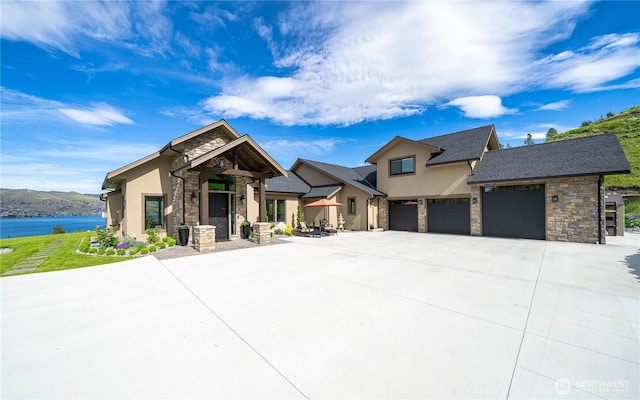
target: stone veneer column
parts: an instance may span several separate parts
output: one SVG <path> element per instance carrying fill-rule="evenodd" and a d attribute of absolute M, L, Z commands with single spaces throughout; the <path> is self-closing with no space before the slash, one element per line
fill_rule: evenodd
<path fill-rule="evenodd" d="M 389 229 L 388 222 L 388 200 L 386 199 L 381 199 L 379 205 L 379 227 L 385 229 L 383 230 L 387 230 Z"/>
<path fill-rule="evenodd" d="M 546 186 L 547 240 L 593 243 L 598 243 L 598 223 L 601 222 L 598 215 L 598 177 L 594 176 L 548 180 Z M 557 201 L 553 202 L 553 196 L 557 196 Z"/>
<path fill-rule="evenodd" d="M 270 223 L 258 222 L 253 225 L 254 239 L 258 245 L 267 244 L 271 244 L 271 237 L 270 233 L 271 225 Z"/>
<path fill-rule="evenodd" d="M 425 198 L 419 198 L 418 201 L 418 232 L 423 233 L 427 232 L 427 202 Z"/>
<path fill-rule="evenodd" d="M 471 187 L 470 212 L 470 221 L 471 227 L 470 234 L 473 236 L 482 236 L 482 197 L 481 195 L 482 191 L 482 187 Z"/>
<path fill-rule="evenodd" d="M 210 252 L 215 251 L 216 246 L 215 243 L 215 226 L 209 225 L 198 225 L 193 227 L 193 233 L 194 239 L 195 249 L 200 252 Z"/>

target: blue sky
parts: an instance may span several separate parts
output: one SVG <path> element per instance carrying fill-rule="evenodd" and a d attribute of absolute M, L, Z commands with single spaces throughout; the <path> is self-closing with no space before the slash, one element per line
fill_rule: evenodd
<path fill-rule="evenodd" d="M 640 1 L 598 2 L 569 1 L 531 2 L 502 1 L 492 2 L 460 1 L 408 2 L 361 1 L 339 2 L 124 2 L 1 2 L 1 187 L 98 193 L 106 173 L 158 150 L 170 140 L 224 117 L 240 134 L 248 133 L 286 169 L 299 157 L 355 167 L 396 135 L 419 139 L 494 123 L 502 144 L 520 145 L 529 132 L 540 142 L 551 126 L 560 132 L 579 126 L 581 122 L 638 105 L 640 81 Z"/>

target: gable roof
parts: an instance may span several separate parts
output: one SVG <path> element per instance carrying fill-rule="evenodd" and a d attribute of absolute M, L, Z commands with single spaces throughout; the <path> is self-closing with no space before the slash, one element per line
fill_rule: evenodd
<path fill-rule="evenodd" d="M 360 174 L 367 170 L 355 170 L 357 169 L 332 164 L 309 160 L 299 158 L 290 169 L 295 170 L 298 165 L 303 164 L 332 177 L 338 181 L 352 186 L 371 195 L 378 196 L 384 196 L 384 194 L 376 189 L 375 186 L 370 183 L 371 179 L 366 179 Z"/>
<path fill-rule="evenodd" d="M 191 160 L 172 170 L 171 172 L 194 168 L 203 164 L 212 159 L 226 154 L 232 152 L 239 156 L 239 163 L 244 169 L 256 171 L 266 172 L 274 176 L 278 176 L 282 175 L 286 176 L 287 172 L 270 156 L 248 135 L 244 135 L 228 143 Z M 264 165 L 268 166 L 265 169 Z"/>
<path fill-rule="evenodd" d="M 271 165 L 270 172 L 275 175 L 286 175 L 286 171 L 274 160 L 252 139 L 247 135 L 241 136 L 224 120 L 220 120 L 172 140 L 158 151 L 126 165 L 115 170 L 107 173 L 102 185 L 102 189 L 115 189 L 120 182 L 124 180 L 123 174 L 160 157 L 167 151 L 178 152 L 173 146 L 178 146 L 190 139 L 210 131 L 218 129 L 224 131 L 232 141 L 224 146 L 224 149 L 219 148 L 212 151 L 191 161 L 201 163 L 219 154 L 223 150 L 227 150 L 241 146 L 241 150 L 245 152 L 245 155 L 253 159 L 252 161 L 261 160 Z M 192 166 L 186 164 L 173 171 Z"/>
<path fill-rule="evenodd" d="M 481 159 L 488 145 L 495 148 L 499 148 L 499 144 L 493 124 L 481 127 L 475 128 L 420 140 L 418 142 L 440 148 L 443 152 L 429 160 L 426 165 L 435 165 L 470 160 L 477 160 Z M 494 143 L 490 143 L 493 139 Z"/>
<path fill-rule="evenodd" d="M 311 187 L 292 171 L 287 171 L 287 176 L 280 176 L 272 178 L 268 178 L 266 181 L 266 191 L 269 192 L 283 193 L 306 194 L 310 191 Z"/>
<path fill-rule="evenodd" d="M 308 193 L 302 196 L 304 198 L 331 197 L 339 190 L 344 186 L 342 185 L 327 185 L 321 186 L 312 187 Z"/>
<path fill-rule="evenodd" d="M 557 178 L 573 176 L 624 174 L 632 172 L 630 166 L 615 134 L 610 133 L 600 135 L 514 148 L 486 152 L 481 160 L 477 163 L 472 174 L 468 179 L 468 183 L 480 183 L 547 178 Z"/>
<path fill-rule="evenodd" d="M 431 152 L 437 152 L 441 151 L 441 147 L 418 141 L 417 141 L 399 136 L 397 136 L 388 142 L 373 154 L 366 159 L 365 162 L 370 163 L 376 163 L 377 159 L 384 153 L 390 149 L 398 144 L 403 143 L 407 143 L 418 146 L 423 147 Z"/>

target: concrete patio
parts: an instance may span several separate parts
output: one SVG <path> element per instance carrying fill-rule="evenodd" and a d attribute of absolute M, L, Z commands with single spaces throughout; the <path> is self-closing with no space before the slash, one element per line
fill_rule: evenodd
<path fill-rule="evenodd" d="M 319 399 L 478 398 L 640 398 L 640 234 L 608 238 L 608 245 L 598 245 L 397 232 L 345 233 L 323 239 L 295 237 L 285 244 L 163 260 L 151 256 L 107 266 L 1 278 L 1 398 L 302 398 Z"/>

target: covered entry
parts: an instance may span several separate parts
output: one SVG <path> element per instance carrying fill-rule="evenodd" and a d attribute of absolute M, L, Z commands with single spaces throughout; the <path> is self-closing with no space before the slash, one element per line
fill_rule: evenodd
<path fill-rule="evenodd" d="M 389 230 L 418 232 L 418 211 L 417 206 L 418 204 L 416 200 L 398 200 L 394 201 L 389 201 Z"/>
<path fill-rule="evenodd" d="M 209 211 L 208 215 L 209 221 L 209 225 L 216 226 L 215 235 L 216 240 L 224 240 L 229 239 L 229 195 L 226 193 L 209 193 Z"/>
<path fill-rule="evenodd" d="M 488 186 L 483 188 L 482 209 L 482 216 L 483 236 L 489 236 L 545 240 L 545 189 L 544 184 L 534 184 L 530 185 L 496 186 Z"/>
<path fill-rule="evenodd" d="M 453 198 L 451 199 L 429 199 L 427 202 L 427 218 L 428 232 L 470 235 L 470 205 L 469 198 Z"/>

